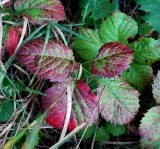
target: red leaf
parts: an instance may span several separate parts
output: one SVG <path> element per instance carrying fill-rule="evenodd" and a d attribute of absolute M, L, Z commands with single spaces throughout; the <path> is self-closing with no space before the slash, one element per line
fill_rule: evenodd
<path fill-rule="evenodd" d="M 18 44 L 19 40 L 20 37 L 18 36 L 20 36 L 22 31 L 21 28 L 15 27 L 12 26 L 9 30 L 9 33 L 8 38 L 4 45 L 4 47 L 10 55 L 13 55 L 15 51 Z"/>
<path fill-rule="evenodd" d="M 40 78 L 50 79 L 51 82 L 57 81 L 62 82 L 60 81 L 65 81 L 71 76 L 72 72 L 74 72 L 78 70 L 79 64 L 74 61 L 73 51 L 66 46 L 61 43 L 50 41 L 48 43 L 45 51 L 43 51 L 44 43 L 44 41 L 42 40 L 37 39 L 29 42 L 22 48 L 18 55 L 17 55 L 21 63 L 25 66 L 26 66 L 27 70 L 31 72 L 32 73 L 36 73 L 36 75 Z"/>
<path fill-rule="evenodd" d="M 113 42 L 103 45 L 99 53 L 93 61 L 91 65 L 91 69 L 93 73 L 101 77 L 107 77 L 109 78 L 114 77 L 120 74 L 121 74 L 122 70 L 126 70 L 129 66 L 129 65 L 132 61 L 133 57 L 133 52 L 129 47 L 122 43 L 118 42 Z"/>
<path fill-rule="evenodd" d="M 69 130 L 71 131 L 84 122 L 90 122 L 90 124 L 91 124 L 97 121 L 98 117 L 98 109 L 96 108 L 97 98 L 95 95 L 93 95 L 89 88 L 85 83 L 81 82 L 77 82 L 76 87 L 74 91 L 74 98 L 72 101 L 72 108 L 68 129 Z M 45 110 L 49 107 L 54 103 L 55 103 L 55 106 L 50 109 L 48 113 L 48 115 L 46 121 L 51 125 L 58 129 L 62 129 L 64 124 L 66 114 L 67 110 L 67 92 L 66 87 L 67 89 L 67 84 L 61 83 L 55 83 L 52 88 L 47 89 L 45 93 L 49 96 L 43 96 L 42 99 L 42 106 L 43 110 Z M 93 115 L 93 117 L 91 119 L 92 113 Z"/>

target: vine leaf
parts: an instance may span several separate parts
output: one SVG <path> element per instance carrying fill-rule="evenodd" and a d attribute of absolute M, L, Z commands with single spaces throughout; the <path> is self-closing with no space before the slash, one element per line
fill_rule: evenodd
<path fill-rule="evenodd" d="M 149 110 L 145 115 L 141 121 L 140 127 L 139 129 L 139 133 L 141 137 L 149 141 L 160 141 L 160 106 L 156 106 L 158 107 L 154 107 L 150 109 Z"/>
<path fill-rule="evenodd" d="M 125 71 L 123 71 L 122 76 L 124 79 L 126 81 L 132 86 L 136 88 L 140 91 L 141 91 L 148 85 L 149 85 L 153 75 L 153 72 L 151 67 L 147 65 L 140 65 L 135 63 L 131 63 L 129 68 Z"/>
<path fill-rule="evenodd" d="M 120 74 L 121 74 L 122 70 L 124 70 L 128 68 L 130 63 L 132 62 L 133 56 L 133 52 L 129 47 L 122 43 L 118 42 L 112 42 L 107 44 L 106 44 L 101 48 L 99 53 L 96 57 L 92 62 L 91 65 L 91 69 L 93 73 L 101 77 L 107 77 L 109 78 L 114 77 Z"/>
<path fill-rule="evenodd" d="M 160 103 L 160 72 L 159 70 L 156 78 L 154 78 L 152 86 L 153 90 L 152 93 L 153 91 L 153 95 L 159 105 Z"/>
<path fill-rule="evenodd" d="M 93 95 L 88 86 L 88 85 L 83 82 L 79 81 L 80 82 L 77 82 L 76 86 L 73 92 L 72 109 L 69 124 L 67 129 L 71 131 L 81 124 L 85 122 L 89 122 L 90 124 L 91 125 L 97 121 L 98 119 L 98 109 L 96 106 L 98 99 L 95 95 Z M 55 106 L 50 109 L 46 120 L 48 123 L 58 129 L 62 129 L 64 124 L 66 114 L 67 110 L 67 91 L 66 89 L 69 84 L 65 83 L 55 83 L 52 87 L 46 90 L 45 93 L 49 96 L 43 96 L 42 99 L 42 106 L 43 110 L 45 110 L 51 106 L 53 104 L 55 104 Z"/>
<path fill-rule="evenodd" d="M 99 111 L 106 121 L 110 121 L 112 123 L 121 125 L 126 124 L 127 124 L 133 120 L 135 116 L 138 111 L 139 105 L 139 100 L 138 98 L 140 94 L 139 94 L 137 90 L 136 90 L 132 87 L 120 77 L 116 77 L 115 79 L 100 79 L 98 80 L 99 84 L 98 96 L 99 98 Z"/>
<path fill-rule="evenodd" d="M 40 24 L 40 25 L 46 22 L 42 19 L 49 19 L 55 22 L 57 22 L 61 20 L 65 20 L 66 18 L 66 16 L 63 5 L 61 3 L 59 0 L 18 0 L 14 3 L 14 7 L 19 14 L 20 12 L 23 16 L 27 17 L 32 24 Z"/>
<path fill-rule="evenodd" d="M 53 41 L 49 41 L 45 50 L 43 50 L 44 42 L 45 41 L 38 39 L 34 39 L 36 40 L 32 40 L 25 45 L 17 55 L 21 63 L 25 66 L 26 66 L 26 69 L 32 73 L 35 73 L 39 78 L 43 78 L 48 79 L 52 82 L 57 81 L 65 81 L 71 76 L 72 72 L 74 72 L 78 70 L 79 64 L 74 61 L 73 51 L 66 46 L 61 43 L 58 43 Z"/>
<path fill-rule="evenodd" d="M 104 43 L 115 42 L 115 41 L 124 42 L 126 43 L 127 39 L 128 38 L 133 36 L 137 34 L 138 28 L 136 21 L 135 21 L 130 17 L 125 14 L 118 11 L 118 12 L 113 13 L 112 15 L 107 18 L 107 20 L 102 23 L 100 29 L 99 34 L 101 38 Z"/>
<path fill-rule="evenodd" d="M 134 61 L 139 64 L 145 65 L 149 65 L 160 59 L 160 42 L 157 40 L 155 40 L 151 38 L 141 38 L 138 42 L 134 42 L 134 43 L 129 45 L 132 50 L 133 48 L 134 52 Z"/>
<path fill-rule="evenodd" d="M 81 38 L 76 37 L 78 38 L 75 39 L 75 43 L 74 48 L 81 56 L 83 58 L 88 61 L 92 60 L 95 56 L 97 56 L 98 53 L 100 48 L 101 48 L 103 44 L 102 41 L 101 41 L 97 31 L 93 31 L 92 29 L 81 29 L 79 32 L 80 35 L 89 40 L 85 40 Z"/>
<path fill-rule="evenodd" d="M 17 27 L 12 26 L 9 30 L 8 33 L 6 40 L 4 44 L 4 47 L 10 55 L 13 55 L 15 51 L 19 41 L 21 33 L 22 33 L 22 29 Z"/>

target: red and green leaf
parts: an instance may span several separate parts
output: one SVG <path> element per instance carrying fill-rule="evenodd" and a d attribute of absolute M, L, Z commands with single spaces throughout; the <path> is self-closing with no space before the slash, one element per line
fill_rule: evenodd
<path fill-rule="evenodd" d="M 133 57 L 133 52 L 129 47 L 122 43 L 118 42 L 112 42 L 107 44 L 106 44 L 101 48 L 99 53 L 96 57 L 91 64 L 91 69 L 94 74 L 99 76 L 102 77 L 107 77 L 109 78 L 117 76 L 117 75 L 121 74 L 122 70 L 126 70 L 129 66 L 129 65 L 132 61 Z"/>
<path fill-rule="evenodd" d="M 61 3 L 59 0 L 17 0 L 14 5 L 14 9 L 15 8 L 17 12 L 21 13 L 23 16 L 27 17 L 32 24 L 42 24 L 48 21 L 47 20 L 45 21 L 41 19 L 49 19 L 55 22 L 57 22 L 61 20 L 65 20 L 66 18 L 66 16 L 63 5 Z"/>
<path fill-rule="evenodd" d="M 69 125 L 68 126 L 68 130 L 72 131 L 74 129 L 79 125 L 85 122 L 89 122 L 90 124 L 95 123 L 98 119 L 98 109 L 96 108 L 97 100 L 98 100 L 96 96 L 92 93 L 87 85 L 83 82 L 77 82 L 74 92 L 73 91 L 72 109 L 70 117 Z M 71 85 L 68 83 L 55 83 L 52 88 L 47 89 L 45 93 L 49 96 L 43 96 L 42 99 L 42 106 L 43 110 L 45 110 L 54 104 L 54 106 L 49 110 L 48 115 L 46 121 L 51 125 L 58 129 L 62 129 L 63 127 L 67 111 L 67 85 Z"/>
<path fill-rule="evenodd" d="M 25 66 L 26 66 L 26 69 L 32 73 L 34 73 L 40 78 L 42 78 L 49 79 L 51 82 L 60 81 L 58 82 L 65 81 L 71 76 L 72 72 L 76 72 L 79 66 L 79 64 L 74 61 L 73 51 L 66 46 L 61 43 L 58 43 L 53 41 L 49 41 L 45 50 L 43 50 L 44 42 L 43 40 L 37 39 L 29 42 L 22 48 L 18 55 L 18 57 L 21 63 Z"/>

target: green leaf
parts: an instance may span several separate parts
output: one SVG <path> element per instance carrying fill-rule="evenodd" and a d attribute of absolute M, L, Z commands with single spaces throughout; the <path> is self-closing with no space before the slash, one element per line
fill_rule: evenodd
<path fill-rule="evenodd" d="M 150 35 L 153 31 L 153 28 L 147 23 L 142 23 L 144 24 L 139 24 L 138 33 L 139 31 L 140 36 L 146 36 Z"/>
<path fill-rule="evenodd" d="M 160 141 L 158 141 L 148 140 L 143 138 L 140 140 L 141 146 L 142 148 L 146 148 L 147 147 L 149 149 L 159 149 L 160 147 Z"/>
<path fill-rule="evenodd" d="M 127 43 L 127 38 L 131 37 L 137 34 L 138 28 L 137 23 L 129 16 L 128 16 L 125 14 L 118 11 L 118 12 L 113 13 L 112 15 L 108 17 L 106 21 L 103 22 L 100 28 L 99 34 L 101 38 L 104 43 L 114 42 L 117 41 Z"/>
<path fill-rule="evenodd" d="M 0 121 L 4 122 L 8 121 L 14 111 L 14 104 L 10 101 L 6 99 L 0 99 Z"/>
<path fill-rule="evenodd" d="M 106 125 L 108 132 L 109 132 L 114 136 L 119 136 L 125 133 L 126 128 L 125 125 L 116 125 L 110 122 L 107 122 Z"/>
<path fill-rule="evenodd" d="M 90 138 L 91 138 L 94 133 L 96 129 L 96 125 L 94 124 L 88 128 L 85 133 L 83 137 L 84 140 L 86 140 Z M 78 137 L 82 137 L 83 134 L 85 129 L 83 130 L 82 130 L 78 133 Z"/>
<path fill-rule="evenodd" d="M 95 140 L 98 141 L 108 141 L 109 139 L 109 134 L 105 126 L 102 126 L 97 130 Z"/>
<path fill-rule="evenodd" d="M 149 23 L 150 26 L 153 26 L 153 29 L 156 31 L 160 32 L 160 12 L 159 14 L 160 10 L 160 1 L 158 0 L 137 0 L 137 2 L 140 6 L 141 4 L 141 7 L 139 9 L 147 12 L 145 16 L 142 17 L 143 20 L 145 20 L 145 22 Z"/>
<path fill-rule="evenodd" d="M 153 72 L 151 67 L 146 65 L 141 65 L 134 63 L 132 63 L 129 68 L 125 71 L 123 71 L 122 76 L 124 79 L 126 81 L 132 86 L 136 88 L 140 91 L 144 89 L 147 85 L 149 85 L 150 82 L 153 75 Z"/>
<path fill-rule="evenodd" d="M 134 50 L 134 61 L 139 64 L 148 65 L 149 65 L 160 59 L 160 41 L 152 39 L 153 38 L 141 38 L 138 42 L 134 42 L 134 43 L 129 45 L 132 50 Z"/>
<path fill-rule="evenodd" d="M 81 29 L 79 32 L 80 35 L 89 40 L 85 40 L 81 38 L 76 37 L 78 38 L 75 39 L 75 43 L 74 48 L 81 56 L 83 58 L 88 61 L 92 60 L 97 54 L 98 54 L 99 50 L 103 44 L 102 41 L 101 41 L 97 31 L 93 31 L 92 29 Z"/>

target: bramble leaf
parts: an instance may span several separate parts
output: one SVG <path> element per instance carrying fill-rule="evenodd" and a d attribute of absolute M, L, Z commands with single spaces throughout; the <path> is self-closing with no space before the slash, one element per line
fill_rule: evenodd
<path fill-rule="evenodd" d="M 114 79 L 100 79 L 98 80 L 99 84 L 98 97 L 100 98 L 99 101 L 99 111 L 106 121 L 110 121 L 112 123 L 121 125 L 126 124 L 127 124 L 133 120 L 135 116 L 138 111 L 139 105 L 139 98 L 138 100 L 139 95 L 138 91 L 137 91 L 121 78 L 119 77 L 118 77 Z"/>
<path fill-rule="evenodd" d="M 101 41 L 97 31 L 93 31 L 92 29 L 81 29 L 79 32 L 80 35 L 87 39 L 88 39 L 88 41 L 84 39 L 80 38 L 77 37 L 75 41 L 74 49 L 80 54 L 83 59 L 84 57 L 84 59 L 89 61 L 93 59 L 98 54 L 99 50 L 102 46 L 103 45 L 102 41 Z"/>
<path fill-rule="evenodd" d="M 61 43 L 58 43 L 53 41 L 49 41 L 47 45 L 46 50 L 43 50 L 44 42 L 45 41 L 38 39 L 36 39 L 29 42 L 23 47 L 22 48 L 18 55 L 18 57 L 21 63 L 25 66 L 26 66 L 27 70 L 31 72 L 31 73 L 35 73 L 39 78 L 43 78 L 48 79 L 52 82 L 57 81 L 62 82 L 60 81 L 65 81 L 71 76 L 72 72 L 74 72 L 78 70 L 79 64 L 74 61 L 73 51 L 66 46 Z"/>
<path fill-rule="evenodd" d="M 148 12 L 147 13 L 146 15 L 142 17 L 143 20 L 148 23 L 152 26 L 154 27 L 152 28 L 156 31 L 160 32 L 160 26 L 159 28 L 160 20 L 160 13 L 159 15 L 160 9 L 160 1 L 158 0 L 151 0 L 153 1 L 147 0 L 138 0 L 137 3 L 142 6 L 138 9 Z"/>
<path fill-rule="evenodd" d="M 129 68 L 125 71 L 123 71 L 122 76 L 124 79 L 126 81 L 132 86 L 136 88 L 140 91 L 142 91 L 146 86 L 150 84 L 151 79 L 153 75 L 153 72 L 151 67 L 146 65 L 140 65 L 135 63 L 131 63 Z"/>
<path fill-rule="evenodd" d="M 159 149 L 160 147 L 160 141 L 156 141 L 152 140 L 151 141 L 143 138 L 140 139 L 141 146 L 142 148 L 146 148 L 147 147 L 149 149 Z"/>
<path fill-rule="evenodd" d="M 152 93 L 153 91 L 153 95 L 159 105 L 160 103 L 160 71 L 158 71 L 157 76 L 158 77 L 154 78 L 152 86 L 153 90 Z"/>
<path fill-rule="evenodd" d="M 107 18 L 107 20 L 102 23 L 100 29 L 99 34 L 101 38 L 104 43 L 114 42 L 117 41 L 126 43 L 127 42 L 127 38 L 131 37 L 137 34 L 138 28 L 137 24 L 131 17 L 126 15 L 126 14 L 120 12 L 116 12 Z"/>
<path fill-rule="evenodd" d="M 57 22 L 61 20 L 65 20 L 66 18 L 66 16 L 63 5 L 61 3 L 59 0 L 16 0 L 15 4 L 14 2 L 14 7 L 17 12 L 22 14 L 23 16 L 27 17 L 32 24 L 42 24 L 49 21 L 44 20 L 46 21 L 42 20 L 48 18 L 49 19 L 55 22 Z"/>
<path fill-rule="evenodd" d="M 98 109 L 96 108 L 97 100 L 98 100 L 96 96 L 92 94 L 92 93 L 89 88 L 85 83 L 81 82 L 77 82 L 76 87 L 74 90 L 74 93 L 72 103 L 72 108 L 68 129 L 69 130 L 71 131 L 84 122 L 89 122 L 91 126 L 93 122 L 94 124 L 98 119 Z M 64 124 L 66 114 L 67 110 L 67 94 L 68 94 L 66 89 L 67 87 L 67 83 L 55 83 L 52 88 L 47 89 L 45 92 L 48 96 L 43 96 L 42 99 L 42 108 L 45 110 L 51 106 L 52 104 L 56 105 L 50 109 L 46 120 L 48 123 L 58 129 L 62 129 Z M 93 117 L 91 119 L 91 117 L 93 113 Z"/>
<path fill-rule="evenodd" d="M 96 134 L 95 140 L 98 141 L 108 141 L 109 139 L 109 134 L 105 126 L 102 125 L 97 131 Z"/>
<path fill-rule="evenodd" d="M 109 78 L 114 77 L 120 74 L 121 74 L 122 70 L 124 70 L 128 68 L 130 63 L 132 62 L 133 54 L 132 50 L 129 47 L 122 43 L 118 42 L 113 42 L 111 43 L 105 44 L 101 49 L 99 53 L 96 57 L 92 62 L 91 65 L 91 69 L 93 73 L 101 77 L 107 77 Z"/>
<path fill-rule="evenodd" d="M 148 110 L 148 111 L 145 115 L 141 121 L 140 127 L 139 129 L 139 133 L 141 137 L 149 141 L 160 141 L 160 106 L 156 106 L 158 107 L 154 107 Z"/>
<path fill-rule="evenodd" d="M 145 65 L 149 65 L 160 59 L 160 42 L 157 40 L 152 39 L 154 38 L 141 38 L 138 42 L 134 42 L 134 43 L 129 45 L 132 50 L 134 50 L 134 61 L 139 64 Z"/>

